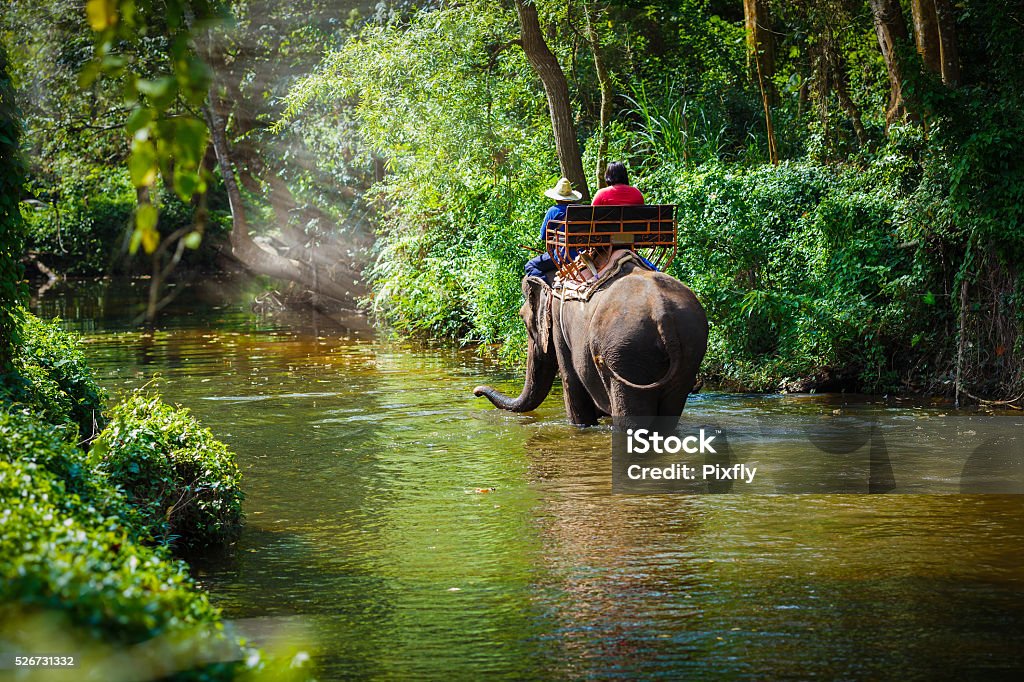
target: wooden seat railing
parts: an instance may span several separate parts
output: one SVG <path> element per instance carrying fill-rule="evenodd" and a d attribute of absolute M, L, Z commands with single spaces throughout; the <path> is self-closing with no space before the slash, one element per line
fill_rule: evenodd
<path fill-rule="evenodd" d="M 594 275 L 598 262 L 613 250 L 628 249 L 641 256 L 660 270 L 665 270 L 675 257 L 676 249 L 675 205 L 641 205 L 607 206 L 568 205 L 565 220 L 552 220 L 548 222 L 546 234 L 546 250 L 556 265 L 561 278 L 582 282 Z"/>

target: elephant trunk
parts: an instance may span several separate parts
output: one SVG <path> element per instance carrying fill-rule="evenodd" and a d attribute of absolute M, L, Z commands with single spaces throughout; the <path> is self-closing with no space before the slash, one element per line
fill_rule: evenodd
<path fill-rule="evenodd" d="M 550 391 L 557 371 L 557 362 L 552 351 L 544 352 L 538 350 L 532 337 L 529 342 L 528 364 L 524 388 L 519 396 L 513 399 L 490 386 L 477 386 L 473 392 L 477 397 L 486 396 L 497 408 L 514 412 L 528 412 L 538 408 Z"/>

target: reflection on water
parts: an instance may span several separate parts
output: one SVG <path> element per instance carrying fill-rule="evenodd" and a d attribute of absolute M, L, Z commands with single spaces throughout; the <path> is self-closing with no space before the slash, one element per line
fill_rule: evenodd
<path fill-rule="evenodd" d="M 43 315 L 59 314 L 87 337 L 86 352 L 111 393 L 145 384 L 159 374 L 164 396 L 190 408 L 236 452 L 245 476 L 247 528 L 233 551 L 195 561 L 197 576 L 230 618 L 250 625 L 256 637 L 268 617 L 301 621 L 311 634 L 321 676 L 563 678 L 662 676 L 837 678 L 1007 675 L 1024 667 L 1024 499 L 1011 496 L 612 496 L 608 429 L 580 430 L 564 425 L 560 394 L 553 394 L 535 414 L 518 416 L 495 411 L 469 391 L 485 379 L 516 393 L 518 379 L 465 353 L 374 341 L 310 317 L 262 322 L 246 311 L 231 287 L 213 285 L 180 295 L 159 329 L 143 334 L 129 326 L 123 286 L 78 285 L 49 292 L 39 306 Z M 836 397 L 700 395 L 691 400 L 687 418 L 710 420 L 727 415 L 754 415 L 784 435 L 789 417 L 835 409 Z M 843 409 L 851 415 L 940 414 L 940 407 L 895 407 L 865 399 Z"/>

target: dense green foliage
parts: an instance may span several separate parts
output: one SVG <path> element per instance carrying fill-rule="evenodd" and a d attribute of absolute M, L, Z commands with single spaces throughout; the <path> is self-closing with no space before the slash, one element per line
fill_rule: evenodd
<path fill-rule="evenodd" d="M 311 88 L 330 87 L 338 97 L 358 98 L 357 117 L 374 125 L 360 128 L 371 147 L 389 150 L 390 173 L 377 189 L 378 197 L 387 204 L 386 229 L 379 237 L 375 276 L 379 284 L 374 300 L 376 313 L 404 331 L 453 337 L 470 328 L 484 330 L 493 338 L 503 338 L 520 321 L 509 313 L 516 311 L 520 268 L 508 266 L 523 254 L 516 244 L 531 242 L 540 227 L 527 208 L 540 215 L 545 207 L 541 193 L 552 177 L 553 148 L 539 155 L 551 134 L 535 123 L 545 115 L 541 99 L 519 108 L 535 94 L 522 52 L 502 51 L 484 66 L 475 62 L 494 43 L 513 39 L 508 13 L 498 8 L 482 17 L 470 6 L 420 15 L 401 31 L 385 26 L 370 26 L 325 65 L 332 77 L 306 83 Z M 446 45 L 447 60 L 425 59 L 440 42 Z M 314 91 L 301 91 L 292 102 L 313 97 Z M 411 71 L 410 62 L 423 66 Z"/>
<path fill-rule="evenodd" d="M 190 635 L 203 628 L 202 647 L 212 650 L 224 643 L 216 609 L 195 589 L 184 564 L 170 559 L 162 550 L 141 544 L 128 503 L 103 474 L 96 472 L 83 452 L 62 440 L 58 432 L 23 415 L 0 410 L 0 541 L 0 597 L 5 623 L 16 624 L 34 609 L 63 613 L 68 623 L 93 638 L 94 646 L 137 643 L 158 636 Z M 166 651 L 168 666 L 187 649 L 179 641 L 180 651 Z M 204 670 L 205 675 L 213 675 L 217 669 Z"/>
<path fill-rule="evenodd" d="M 19 150 L 20 121 L 9 72 L 6 49 L 0 43 L 0 372 L 10 371 L 11 351 L 17 341 L 17 332 L 19 305 L 25 297 L 21 281 L 22 226 L 18 206 L 20 200 L 23 171 L 23 163 Z"/>
<path fill-rule="evenodd" d="M 191 202 L 191 196 L 180 197 L 177 190 L 181 185 L 198 183 L 196 172 L 183 169 L 176 174 L 166 169 L 166 182 L 159 183 L 137 163 L 133 172 L 125 163 L 139 147 L 150 153 L 153 140 L 158 139 L 157 121 L 146 122 L 138 136 L 146 138 L 135 145 L 126 131 L 125 88 L 159 82 L 168 58 L 156 40 L 132 48 L 130 71 L 121 57 L 107 59 L 101 71 L 121 69 L 121 75 L 92 81 L 85 90 L 80 86 L 97 75 L 102 58 L 97 58 L 87 18 L 80 5 L 63 0 L 49 0 L 39 3 L 16 3 L 0 17 L 0 32 L 5 33 L 11 54 L 11 72 L 25 115 L 29 169 L 22 212 L 28 223 L 28 250 L 46 267 L 61 275 L 102 274 L 153 270 L 152 258 L 128 254 L 141 244 L 141 232 L 133 229 L 137 215 L 157 216 L 149 211 L 137 211 L 140 199 L 146 206 L 160 206 L 159 222 L 145 227 L 158 228 L 166 235 L 186 236 L 196 224 L 209 241 L 198 253 L 186 248 L 181 259 L 186 268 L 210 268 L 213 255 L 223 241 L 224 211 L 206 210 L 201 202 Z M 180 154 L 179 148 L 164 144 L 163 155 Z M 132 172 L 148 176 L 144 185 L 133 182 Z M 147 230 L 148 239 L 145 246 L 153 246 L 153 233 Z"/>
<path fill-rule="evenodd" d="M 904 63 L 907 119 L 887 121 L 890 84 L 867 1 L 765 2 L 773 20 L 774 60 L 767 81 L 760 85 L 744 50 L 743 3 L 687 0 L 638 6 L 613 3 L 538 3 L 547 42 L 566 72 L 586 169 L 595 169 L 602 132 L 610 158 L 625 160 L 649 201 L 680 204 L 680 252 L 671 272 L 695 289 L 709 310 L 713 333 L 705 374 L 722 385 L 767 390 L 789 383 L 875 391 L 918 390 L 1012 396 L 1024 389 L 1020 256 L 1024 249 L 1021 61 L 1024 51 L 1020 9 L 982 0 L 958 4 L 955 13 L 961 74 L 950 84 L 923 68 L 911 42 L 897 46 Z M 387 159 L 390 173 L 370 193 L 387 211 L 381 223 L 372 302 L 375 313 L 398 332 L 501 344 L 506 358 L 520 355 L 524 335 L 516 315 L 522 263 L 532 255 L 518 245 L 534 245 L 545 203 L 540 194 L 559 174 L 544 93 L 517 43 L 517 19 L 512 8 L 472 3 L 409 12 L 372 24 L 326 58 L 320 69 L 292 90 L 283 128 L 322 125 L 326 103 L 355 123 L 362 143 Z M 601 131 L 595 50 L 610 76 L 613 117 Z M 771 166 L 765 108 L 769 108 L 782 165 Z M 586 41 L 588 11 L 596 28 L 597 43 Z"/>
<path fill-rule="evenodd" d="M 129 179 L 127 169 L 115 168 L 102 171 L 94 166 L 83 176 L 80 169 L 70 169 L 53 180 L 53 186 L 40 184 L 33 189 L 34 200 L 21 204 L 26 226 L 26 247 L 47 267 L 63 275 L 74 276 L 147 272 L 151 265 L 140 258 L 131 258 L 128 253 L 138 194 Z M 214 268 L 215 247 L 223 245 L 230 221 L 224 210 L 211 211 L 205 230 L 207 242 L 203 249 L 183 251 L 180 267 L 208 271 Z M 197 210 L 170 192 L 158 190 L 153 192 L 161 206 L 159 223 L 162 230 L 172 233 L 191 227 Z M 37 174 L 34 181 L 39 182 L 43 179 Z"/>
<path fill-rule="evenodd" d="M 42 320 L 21 309 L 19 330 L 20 342 L 14 349 L 12 371 L 5 375 L 0 395 L 5 400 L 28 408 L 42 420 L 61 429 L 69 442 L 90 440 L 102 427 L 105 422 L 102 412 L 106 395 L 96 382 L 80 348 L 78 338 L 62 330 L 56 322 Z"/>
<path fill-rule="evenodd" d="M 112 411 L 113 421 L 89 453 L 67 439 L 66 424 L 51 425 L 39 420 L 40 409 L 5 403 L 0 407 L 0 637 L 8 646 L 34 651 L 45 645 L 75 652 L 76 665 L 103 680 L 120 673 L 105 666 L 125 666 L 124 647 L 146 643 L 129 658 L 133 673 L 144 679 L 207 680 L 234 679 L 306 679 L 301 656 L 294 660 L 284 652 L 270 658 L 225 634 L 218 611 L 196 587 L 185 564 L 169 555 L 168 532 L 195 533 L 184 538 L 181 546 L 198 547 L 235 538 L 241 521 L 238 471 L 229 452 L 185 412 L 163 404 L 157 399 L 136 395 Z M 55 329 L 25 313 L 28 320 L 38 328 L 24 331 L 23 339 L 52 339 Z M 177 495 L 174 513 L 160 518 L 157 510 L 168 502 L 165 493 Z M 140 470 L 151 476 L 152 486 L 138 476 Z"/>
<path fill-rule="evenodd" d="M 128 165 L 132 185 L 141 192 L 130 244 L 132 254 L 141 245 L 147 254 L 153 254 L 161 244 L 161 234 L 157 227 L 159 202 L 150 194 L 159 179 L 185 203 L 206 193 L 206 175 L 202 166 L 208 140 L 208 131 L 200 113 L 194 109 L 205 102 L 211 78 L 210 68 L 192 48 L 192 25 L 213 19 L 216 3 L 154 0 L 87 0 L 85 14 L 95 39 L 94 54 L 81 71 L 78 82 L 81 87 L 90 87 L 101 73 L 119 86 L 130 112 L 125 122 L 126 133 L 132 137 Z M 195 249 L 201 241 L 203 225 L 200 221 L 184 243 Z M 147 38 L 157 34 L 161 39 L 155 43 Z"/>
<path fill-rule="evenodd" d="M 127 493 L 129 501 L 141 512 L 145 523 L 157 538 L 185 549 L 196 549 L 228 542 L 236 538 L 242 523 L 241 505 L 243 496 L 239 487 L 240 475 L 233 456 L 222 442 L 216 440 L 208 429 L 202 428 L 186 409 L 165 404 L 157 397 L 135 392 L 110 410 L 110 422 L 92 446 L 91 454 L 97 466 Z"/>
<path fill-rule="evenodd" d="M 922 333 L 934 308 L 919 289 L 922 265 L 915 249 L 907 247 L 906 227 L 898 225 L 907 200 L 900 195 L 900 184 L 912 170 L 897 158 L 880 160 L 868 169 L 830 170 L 811 163 L 786 162 L 737 172 L 718 164 L 665 172 L 663 181 L 649 191 L 679 205 L 679 256 L 669 271 L 698 291 L 710 318 L 714 320 L 705 371 L 712 379 L 758 390 L 774 390 L 780 378 L 810 377 L 824 367 L 838 372 L 847 384 L 881 392 L 899 383 L 898 369 L 908 361 L 904 355 L 923 342 Z"/>
<path fill-rule="evenodd" d="M 188 533 L 181 544 L 193 548 L 235 538 L 241 519 L 237 469 L 227 449 L 184 412 L 140 396 L 113 410 L 114 420 L 89 454 L 68 439 L 66 415 L 58 412 L 57 424 L 41 422 L 68 403 L 80 408 L 84 385 L 89 400 L 99 400 L 93 381 L 68 335 L 26 313 L 22 356 L 34 357 L 41 372 L 51 371 L 53 391 L 31 406 L 4 404 L 0 409 L 0 639 L 37 649 L 41 642 L 73 641 L 79 663 L 102 667 L 117 648 L 147 641 L 148 655 L 132 659 L 136 670 L 162 679 L 174 672 L 173 679 L 236 679 L 240 673 L 267 670 L 284 671 L 280 661 L 268 661 L 257 652 L 243 654 L 234 640 L 225 636 L 218 612 L 193 582 L 184 563 L 169 556 L 168 532 Z M 65 353 L 70 365 L 56 368 L 46 363 L 57 353 Z M 174 512 L 162 517 L 158 510 L 174 505 Z M 141 470 L 150 477 L 151 487 L 137 475 Z"/>
<path fill-rule="evenodd" d="M 138 512 L 113 482 L 82 450 L 64 441 L 60 431 L 25 414 L 0 408 L 0 636 L 7 644 L 30 652 L 53 646 L 76 655 L 76 670 L 86 670 L 99 680 L 123 676 L 127 664 L 138 679 L 209 680 L 254 679 L 308 679 L 308 674 L 292 656 L 269 657 L 240 643 L 224 631 L 219 612 L 195 585 L 185 563 L 170 556 L 165 546 L 156 546 Z M 125 647 L 146 643 L 128 658 L 124 656 Z"/>
<path fill-rule="evenodd" d="M 122 246 L 135 209 L 135 192 L 131 187 L 117 182 L 119 173 L 111 177 L 99 174 L 93 181 L 63 178 L 52 193 L 52 204 L 50 192 L 38 192 L 32 204 L 23 204 L 23 214 L 27 227 L 27 246 L 45 266 L 59 273 L 72 276 L 93 275 L 112 271 L 116 255 Z"/>
<path fill-rule="evenodd" d="M 184 564 L 170 557 L 167 548 L 170 533 L 186 533 L 181 546 L 198 547 L 234 539 L 241 521 L 239 479 L 231 454 L 187 414 L 141 396 L 113 410 L 114 420 L 88 455 L 76 442 L 80 427 L 75 418 L 103 423 L 101 390 L 97 387 L 73 336 L 22 311 L 21 346 L 15 348 L 14 370 L 0 415 L 0 637 L 31 647 L 57 636 L 75 638 L 79 659 L 105 658 L 111 648 L 151 640 L 158 643 L 145 661 L 156 678 L 181 670 L 175 679 L 233 679 L 241 669 L 237 663 L 207 663 L 240 658 L 236 644 L 223 635 L 218 612 L 195 587 Z M 143 470 L 152 486 L 136 475 Z M 257 656 L 257 669 L 268 663 Z M 175 513 L 159 513 L 173 505 Z"/>
<path fill-rule="evenodd" d="M 58 485 L 63 494 L 50 500 L 51 504 L 57 505 L 67 514 L 77 514 L 81 509 L 100 518 L 124 517 L 130 521 L 135 516 L 121 494 L 117 492 L 107 478 L 93 467 L 82 449 L 64 439 L 60 429 L 33 418 L 30 411 L 5 406 L 0 417 L 0 451 L 8 464 L 17 465 L 37 474 L 50 483 Z M 125 530 L 134 539 L 141 539 L 130 523 Z"/>

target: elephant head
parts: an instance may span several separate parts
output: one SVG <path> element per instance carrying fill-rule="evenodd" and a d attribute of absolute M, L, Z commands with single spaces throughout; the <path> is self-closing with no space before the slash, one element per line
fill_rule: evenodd
<path fill-rule="evenodd" d="M 550 392 L 558 367 L 552 334 L 551 289 L 547 283 L 537 277 L 526 277 L 521 281 L 525 300 L 520 312 L 528 332 L 528 362 L 524 387 L 520 395 L 514 399 L 489 386 L 477 386 L 473 392 L 477 397 L 485 396 L 498 408 L 515 412 L 526 412 L 537 409 Z"/>

